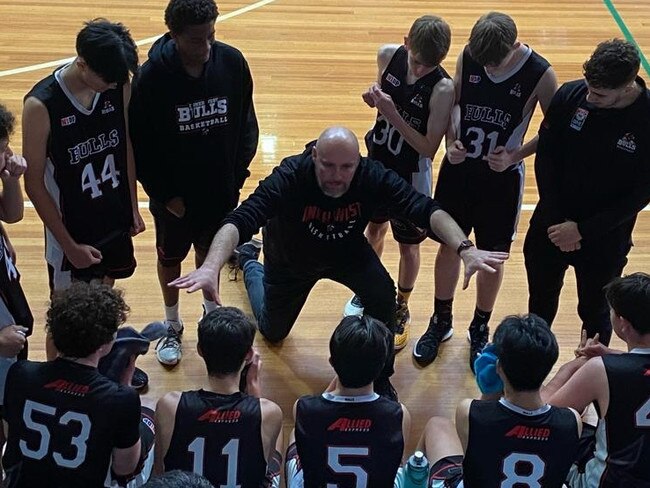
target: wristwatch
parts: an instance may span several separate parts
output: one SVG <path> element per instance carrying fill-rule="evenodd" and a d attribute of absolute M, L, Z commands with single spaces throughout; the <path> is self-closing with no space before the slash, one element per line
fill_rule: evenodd
<path fill-rule="evenodd" d="M 463 240 L 458 247 L 456 251 L 459 256 L 460 256 L 461 252 L 465 250 L 476 246 L 475 245 L 471 240 Z"/>

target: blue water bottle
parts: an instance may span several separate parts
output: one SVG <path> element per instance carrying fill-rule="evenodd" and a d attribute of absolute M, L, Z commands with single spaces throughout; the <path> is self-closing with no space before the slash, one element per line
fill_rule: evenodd
<path fill-rule="evenodd" d="M 408 460 L 405 467 L 404 488 L 427 488 L 429 471 L 429 462 L 422 451 L 416 451 Z"/>

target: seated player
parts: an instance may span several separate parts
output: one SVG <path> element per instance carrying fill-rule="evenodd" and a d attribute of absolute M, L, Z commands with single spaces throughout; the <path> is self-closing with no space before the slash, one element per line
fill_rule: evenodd
<path fill-rule="evenodd" d="M 282 425 L 282 411 L 275 403 L 260 397 L 259 373 L 260 359 L 252 347 L 256 329 L 242 311 L 233 307 L 221 307 L 207 314 L 199 323 L 197 351 L 206 363 L 208 389 L 168 393 L 159 400 L 156 409 L 156 427 L 157 431 L 155 465 L 155 474 L 177 469 L 188 471 L 204 476 L 216 486 L 239 486 L 246 487 L 279 486 L 281 456 L 276 446 Z M 248 363 L 246 393 L 240 391 L 240 376 Z"/>
<path fill-rule="evenodd" d="M 143 488 L 215 488 L 205 477 L 196 474 L 179 470 L 172 470 L 160 476 L 154 477 L 143 486 Z"/>
<path fill-rule="evenodd" d="M 125 321 L 129 308 L 122 298 L 122 293 L 106 285 L 76 282 L 67 289 L 54 294 L 47 316 L 47 328 L 59 353 L 59 358 L 48 362 L 19 361 L 10 368 L 6 381 L 4 415 L 4 426 L 7 438 L 7 447 L 2 460 L 6 475 L 6 485 L 17 488 L 50 487 L 80 488 L 114 486 L 113 482 L 123 484 L 135 476 L 144 481 L 150 471 L 153 455 L 149 456 L 153 443 L 153 410 L 141 406 L 137 392 L 128 385 L 135 367 L 134 357 L 122 377 L 122 384 L 115 383 L 99 373 L 97 367 L 99 360 L 110 351 L 119 326 Z"/>
<path fill-rule="evenodd" d="M 597 339 L 587 341 L 585 346 L 578 349 L 576 359 L 564 365 L 544 391 L 544 395 L 552 405 L 568 406 L 582 412 L 590 403 L 594 403 L 599 416 L 597 428 L 586 427 L 589 432 L 589 442 L 584 454 L 571 469 L 567 482 L 572 488 L 603 487 L 650 487 L 650 367 L 650 275 L 643 273 L 635 273 L 621 278 L 616 278 L 605 287 L 606 295 L 611 311 L 610 316 L 614 332 L 627 345 L 627 352 L 613 350 L 599 343 Z"/>
<path fill-rule="evenodd" d="M 541 398 L 540 387 L 558 358 L 559 352 L 555 337 L 543 320 L 534 315 L 506 317 L 496 329 L 493 339 L 493 344 L 487 352 L 497 362 L 485 367 L 477 360 L 477 381 L 483 391 L 498 392 L 493 399 L 461 400 L 456 411 L 456 428 L 448 419 L 437 417 L 430 419 L 420 441 L 420 448 L 431 462 L 430 487 L 435 488 L 541 487 L 548 488 L 561 488 L 577 451 L 582 425 L 577 412 L 569 408 L 560 408 L 546 404 Z"/>
<path fill-rule="evenodd" d="M 327 391 L 320 395 L 304 396 L 297 401 L 294 408 L 295 429 L 292 433 L 287 453 L 286 480 L 288 488 L 334 486 L 364 486 L 376 488 L 392 487 L 402 458 L 407 435 L 410 429 L 410 416 L 405 407 L 374 392 L 372 383 L 380 374 L 387 354 L 393 347 L 392 335 L 382 323 L 366 315 L 345 317 L 334 331 L 330 341 L 330 362 L 337 375 Z"/>

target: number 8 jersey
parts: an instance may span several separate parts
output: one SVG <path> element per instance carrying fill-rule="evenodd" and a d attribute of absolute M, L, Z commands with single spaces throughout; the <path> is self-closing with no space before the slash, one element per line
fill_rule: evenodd
<path fill-rule="evenodd" d="M 50 125 L 45 176 L 45 185 L 58 207 L 65 227 L 76 242 L 97 246 L 105 244 L 110 237 L 116 237 L 128 231 L 132 223 L 132 217 L 127 170 L 127 144 L 122 85 L 96 95 L 89 110 L 77 101 L 66 86 L 61 76 L 63 68 L 61 68 L 35 85 L 25 98 L 34 97 L 42 102 L 48 110 Z"/>

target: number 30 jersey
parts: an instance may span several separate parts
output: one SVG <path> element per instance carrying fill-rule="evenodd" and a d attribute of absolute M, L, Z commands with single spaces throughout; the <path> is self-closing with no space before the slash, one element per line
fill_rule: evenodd
<path fill-rule="evenodd" d="M 409 125 L 420 133 L 426 135 L 429 116 L 429 104 L 434 87 L 441 79 L 450 77 L 445 70 L 439 66 L 430 73 L 420 78 L 413 84 L 409 85 L 407 81 L 408 67 L 408 51 L 402 46 L 397 49 L 383 73 L 381 80 L 381 90 L 391 97 L 400 115 Z M 395 170 L 401 176 L 410 182 L 412 173 L 417 173 L 419 169 L 419 161 L 421 157 L 429 158 L 433 155 L 420 155 L 387 120 L 382 114 L 378 113 L 376 121 L 371 133 L 371 137 L 368 143 L 369 157 L 383 163 L 387 168 Z"/>
<path fill-rule="evenodd" d="M 518 63 L 510 72 L 497 77 L 489 76 L 484 67 L 474 61 L 466 47 L 463 52 L 460 102 L 460 127 L 456 127 L 457 136 L 467 151 L 465 163 L 483 162 L 486 155 L 500 145 L 510 150 L 518 148 L 521 144 L 528 127 L 534 108 L 524 114 L 527 103 L 541 78 L 551 65 L 546 60 L 530 48 Z"/>
<path fill-rule="evenodd" d="M 4 418 L 8 425 L 7 447 L 2 462 L 7 474 L 6 486 L 18 488 L 52 488 L 56 487 L 85 488 L 109 486 L 108 472 L 113 449 L 133 447 L 139 439 L 141 418 L 139 397 L 135 390 L 111 381 L 99 373 L 96 368 L 60 358 L 50 362 L 19 361 L 10 368 L 6 383 Z"/>
<path fill-rule="evenodd" d="M 49 113 L 50 131 L 46 156 L 45 185 L 59 208 L 65 227 L 76 242 L 97 246 L 104 244 L 112 238 L 127 232 L 132 224 L 132 216 L 127 169 L 127 144 L 122 85 L 95 95 L 91 108 L 87 109 L 76 100 L 62 80 L 63 67 L 35 85 L 25 98 L 34 97 L 45 105 Z"/>

